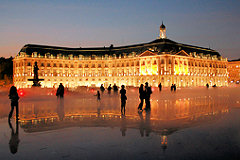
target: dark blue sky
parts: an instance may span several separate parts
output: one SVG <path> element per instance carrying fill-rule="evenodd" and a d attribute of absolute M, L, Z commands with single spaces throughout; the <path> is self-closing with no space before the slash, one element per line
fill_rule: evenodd
<path fill-rule="evenodd" d="M 24 45 L 28 43 L 65 46 L 72 47 L 86 47 L 109 46 L 114 43 L 114 46 L 134 44 L 151 41 L 157 37 L 159 33 L 159 27 L 163 21 L 167 29 L 167 37 L 177 42 L 212 48 L 220 52 L 221 55 L 230 59 L 240 58 L 240 19 L 240 1 L 226 0 L 170 0 L 166 1 L 160 0 L 147 0 L 109 1 L 91 0 L 87 1 L 67 0 L 66 1 L 56 0 L 47 1 L 17 0 L 0 0 L 0 56 L 8 57 L 15 56 Z"/>

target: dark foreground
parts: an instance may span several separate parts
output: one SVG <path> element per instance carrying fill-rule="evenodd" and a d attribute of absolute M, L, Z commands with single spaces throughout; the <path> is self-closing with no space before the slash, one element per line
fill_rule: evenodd
<path fill-rule="evenodd" d="M 17 128 L 15 119 L 11 119 L 12 130 L 7 121 L 8 112 L 10 111 L 10 103 L 5 92 L 1 91 L 0 118 L 0 159 L 91 159 L 155 159 L 168 159 L 172 160 L 181 159 L 229 159 L 240 159 L 240 95 L 240 88 L 219 88 L 213 89 L 200 88 L 196 89 L 179 89 L 176 93 L 172 93 L 165 88 L 160 94 L 156 89 L 153 93 L 151 103 L 151 112 L 137 113 L 138 99 L 138 94 L 136 89 L 128 89 L 127 94 L 128 98 L 126 108 L 126 116 L 120 115 L 120 100 L 118 95 L 103 93 L 100 103 L 94 95 L 96 93 L 92 90 L 79 93 L 67 94 L 63 101 L 57 101 L 56 97 L 43 95 L 37 96 L 38 92 L 34 94 L 27 94 L 21 98 L 19 103 L 20 115 L 20 120 Z"/>

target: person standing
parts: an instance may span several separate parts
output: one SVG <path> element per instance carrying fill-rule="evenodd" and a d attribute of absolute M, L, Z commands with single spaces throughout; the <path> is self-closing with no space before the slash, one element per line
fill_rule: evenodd
<path fill-rule="evenodd" d="M 173 85 L 174 93 L 176 90 L 176 84 Z"/>
<path fill-rule="evenodd" d="M 108 94 L 110 94 L 112 89 L 111 84 L 110 84 L 108 88 Z"/>
<path fill-rule="evenodd" d="M 209 84 L 207 82 L 206 87 L 209 88 Z"/>
<path fill-rule="evenodd" d="M 125 114 L 125 109 L 127 97 L 126 94 L 125 86 L 123 85 L 122 84 L 120 92 L 121 96 L 121 112 L 124 116 Z"/>
<path fill-rule="evenodd" d="M 14 110 L 14 106 L 16 109 L 16 120 L 17 120 L 19 119 L 18 114 L 18 103 L 19 97 L 17 92 L 17 88 L 14 86 L 13 85 L 10 89 L 9 96 L 10 101 L 11 99 L 11 110 L 9 114 L 8 121 L 9 119 L 9 122 L 12 117 L 13 112 Z"/>
<path fill-rule="evenodd" d="M 149 110 L 150 110 L 150 97 L 152 93 L 151 87 L 149 85 L 148 87 L 148 82 L 146 82 L 145 85 L 145 98 L 146 108 L 144 109 Z"/>
<path fill-rule="evenodd" d="M 100 96 L 100 92 L 98 90 L 97 93 L 95 96 L 97 96 L 97 100 L 100 101 L 101 100 Z"/>
<path fill-rule="evenodd" d="M 145 93 L 144 89 L 144 85 L 142 84 L 141 84 L 139 89 L 139 93 L 140 103 L 138 107 L 138 111 L 139 109 L 141 112 L 143 105 L 144 101 L 143 103 L 144 99 L 144 91 Z"/>
<path fill-rule="evenodd" d="M 62 98 L 64 97 L 64 86 L 62 84 L 61 82 L 57 90 L 56 96 Z"/>
<path fill-rule="evenodd" d="M 104 92 L 105 89 L 102 83 L 100 87 L 101 92 Z"/>
<path fill-rule="evenodd" d="M 171 86 L 171 91 L 173 91 L 174 87 L 173 83 Z"/>
<path fill-rule="evenodd" d="M 162 90 L 162 86 L 161 82 L 158 86 L 160 92 Z"/>
<path fill-rule="evenodd" d="M 113 86 L 114 93 L 117 93 L 118 92 L 118 88 L 115 83 Z"/>

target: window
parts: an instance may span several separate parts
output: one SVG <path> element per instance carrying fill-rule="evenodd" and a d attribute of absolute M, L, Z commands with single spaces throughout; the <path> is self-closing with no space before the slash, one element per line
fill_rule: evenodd
<path fill-rule="evenodd" d="M 68 64 L 65 64 L 65 67 L 68 68 Z"/>
<path fill-rule="evenodd" d="M 56 67 L 56 63 L 55 62 L 53 66 Z"/>
<path fill-rule="evenodd" d="M 59 67 L 63 67 L 63 64 L 60 64 Z"/>
<path fill-rule="evenodd" d="M 27 66 L 31 66 L 31 63 L 29 62 L 28 61 Z"/>
<path fill-rule="evenodd" d="M 79 68 L 82 68 L 82 64 L 79 64 Z"/>
<path fill-rule="evenodd" d="M 50 63 L 47 63 L 47 67 L 50 67 Z"/>

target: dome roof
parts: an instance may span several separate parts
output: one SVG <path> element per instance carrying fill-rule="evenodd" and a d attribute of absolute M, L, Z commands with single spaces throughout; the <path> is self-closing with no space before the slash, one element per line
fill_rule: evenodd
<path fill-rule="evenodd" d="M 164 24 L 162 22 L 162 26 L 161 24 L 160 29 L 165 29 L 166 28 Z"/>

